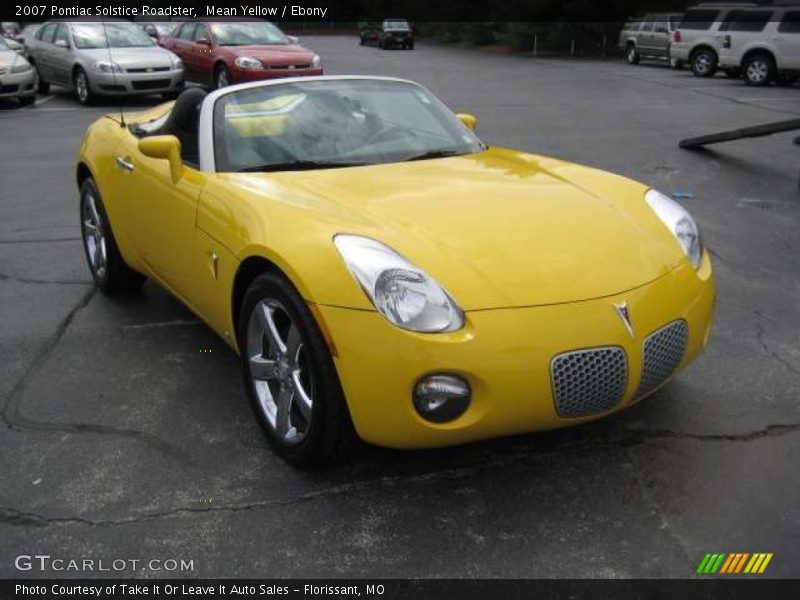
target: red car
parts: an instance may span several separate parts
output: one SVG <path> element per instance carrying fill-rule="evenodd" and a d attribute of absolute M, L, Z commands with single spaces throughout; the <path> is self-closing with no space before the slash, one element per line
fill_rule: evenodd
<path fill-rule="evenodd" d="M 296 43 L 297 39 L 283 34 L 275 25 L 265 21 L 188 21 L 179 25 L 169 37 L 161 37 L 159 43 L 179 56 L 183 62 L 185 76 L 189 80 L 219 88 L 236 83 L 281 77 L 312 76 L 323 75 L 320 56 Z"/>

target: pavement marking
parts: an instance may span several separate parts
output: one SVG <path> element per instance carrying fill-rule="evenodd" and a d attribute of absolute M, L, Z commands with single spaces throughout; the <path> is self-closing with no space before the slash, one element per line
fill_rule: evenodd
<path fill-rule="evenodd" d="M 123 325 L 121 329 L 130 330 L 137 330 L 159 328 L 170 327 L 191 326 L 200 325 L 202 321 L 196 320 L 174 320 L 172 321 L 156 322 L 127 325 Z"/>

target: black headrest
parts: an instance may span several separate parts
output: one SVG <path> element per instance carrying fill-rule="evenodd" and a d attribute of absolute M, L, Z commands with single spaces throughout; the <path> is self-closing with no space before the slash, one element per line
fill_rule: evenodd
<path fill-rule="evenodd" d="M 170 114 L 169 121 L 174 128 L 188 132 L 197 130 L 201 105 L 208 92 L 200 88 L 187 88 L 177 98 Z"/>

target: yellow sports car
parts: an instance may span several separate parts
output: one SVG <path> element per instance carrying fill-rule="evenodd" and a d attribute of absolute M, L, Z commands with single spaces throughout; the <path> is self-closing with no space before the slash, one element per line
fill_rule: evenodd
<path fill-rule="evenodd" d="M 240 354 L 246 392 L 271 444 L 295 465 L 323 462 L 343 455 L 358 437 L 374 444 L 399 448 L 440 446 L 582 423 L 628 407 L 655 391 L 706 347 L 715 299 L 712 268 L 695 221 L 684 208 L 665 195 L 619 176 L 550 158 L 485 145 L 475 136 L 475 116 L 453 114 L 426 89 L 409 81 L 375 77 L 317 77 L 241 84 L 211 92 L 189 88 L 175 101 L 132 116 L 109 115 L 92 124 L 83 138 L 77 165 L 82 233 L 89 266 L 97 285 L 108 294 L 136 290 L 148 276 L 180 299 Z"/>

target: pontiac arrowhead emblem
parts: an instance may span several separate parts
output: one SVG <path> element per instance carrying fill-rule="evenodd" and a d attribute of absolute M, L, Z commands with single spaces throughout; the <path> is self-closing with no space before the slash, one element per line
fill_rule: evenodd
<path fill-rule="evenodd" d="M 623 302 L 622 304 L 614 304 L 614 307 L 617 313 L 623 322 L 627 331 L 632 338 L 634 337 L 634 332 L 632 323 L 630 318 L 630 314 L 627 302 Z"/>

